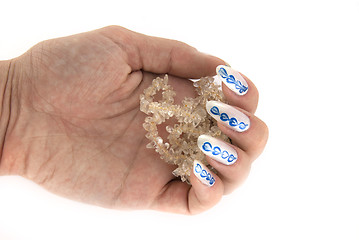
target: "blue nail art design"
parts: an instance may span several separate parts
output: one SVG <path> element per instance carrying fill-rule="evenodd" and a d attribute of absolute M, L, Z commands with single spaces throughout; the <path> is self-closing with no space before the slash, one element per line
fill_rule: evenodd
<path fill-rule="evenodd" d="M 219 155 L 221 153 L 221 149 L 217 146 L 213 148 L 212 154 L 215 155 Z"/>
<path fill-rule="evenodd" d="M 226 70 L 222 67 L 221 67 L 218 72 L 221 77 L 225 79 L 227 83 L 234 84 L 236 89 L 242 94 L 248 90 L 248 87 L 244 86 L 241 81 L 237 80 L 233 75 L 229 75 Z"/>
<path fill-rule="evenodd" d="M 210 187 L 211 186 L 215 183 L 215 179 L 214 178 L 211 174 L 211 173 L 208 172 L 204 169 L 202 167 L 198 162 L 195 168 L 195 172 L 198 173 L 199 173 L 200 177 L 204 179 L 209 182 Z"/>
<path fill-rule="evenodd" d="M 223 121 L 228 121 L 229 119 L 228 115 L 225 113 L 221 113 L 220 115 L 220 119 Z"/>
<path fill-rule="evenodd" d="M 229 154 L 225 149 L 222 153 L 221 157 L 224 159 L 228 158 L 229 156 Z"/>
<path fill-rule="evenodd" d="M 219 115 L 220 114 L 219 111 L 218 107 L 213 107 L 210 109 L 211 113 L 213 113 L 215 115 Z"/>
<path fill-rule="evenodd" d="M 234 157 L 235 156 L 231 154 L 228 159 L 227 161 L 230 162 L 232 162 L 238 158 Z"/>
<path fill-rule="evenodd" d="M 238 124 L 238 122 L 236 118 L 233 118 L 229 119 L 229 125 L 232 126 L 237 126 Z"/>
<path fill-rule="evenodd" d="M 236 160 L 237 159 L 233 154 L 229 154 L 228 151 L 224 150 L 222 151 L 220 147 L 216 146 L 212 148 L 212 145 L 208 142 L 204 142 L 202 146 L 202 149 L 207 152 L 211 152 L 214 156 L 219 155 L 221 154 L 221 158 L 230 163 Z"/>
<path fill-rule="evenodd" d="M 209 142 L 205 142 L 202 147 L 205 151 L 211 151 L 212 150 L 212 146 Z"/>
<path fill-rule="evenodd" d="M 238 122 L 238 120 L 237 119 L 233 117 L 234 118 L 229 118 L 229 116 L 225 113 L 220 113 L 218 107 L 214 106 L 210 109 L 211 114 L 218 115 L 220 116 L 220 120 L 225 121 L 223 122 L 229 121 L 229 125 L 233 127 L 239 127 L 239 129 L 243 130 L 248 127 L 248 124 L 246 124 L 243 122 Z"/>

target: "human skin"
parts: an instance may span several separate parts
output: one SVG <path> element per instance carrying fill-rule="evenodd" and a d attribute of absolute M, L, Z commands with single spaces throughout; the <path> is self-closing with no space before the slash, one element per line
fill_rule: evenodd
<path fill-rule="evenodd" d="M 192 85 L 188 78 L 197 78 L 215 74 L 216 65 L 225 64 L 221 59 L 201 53 L 186 44 L 176 41 L 142 35 L 117 26 L 111 26 L 100 29 L 67 37 L 44 41 L 36 45 L 20 57 L 0 62 L 0 85 L 1 97 L 0 140 L 2 144 L 0 166 L 0 175 L 19 175 L 37 183 L 53 193 L 75 200 L 108 208 L 121 209 L 150 209 L 188 214 L 196 214 L 211 208 L 221 199 L 222 195 L 230 193 L 242 183 L 248 174 L 252 163 L 262 151 L 267 140 L 268 132 L 266 125 L 254 115 L 258 100 L 258 93 L 253 83 L 246 77 L 250 89 L 245 96 L 237 96 L 223 85 L 223 91 L 229 103 L 245 112 L 251 120 L 251 128 L 243 133 L 234 132 L 223 125 L 219 125 L 223 132 L 231 138 L 240 158 L 235 164 L 227 167 L 207 157 L 208 162 L 218 170 L 215 184 L 209 188 L 203 184 L 192 174 L 190 179 L 192 186 L 180 181 L 171 174 L 175 166 L 166 164 L 153 149 L 146 149 L 147 140 L 142 126 L 145 116 L 139 109 L 139 96 L 157 75 L 168 73 L 170 77 L 170 83 L 177 93 L 176 100 L 178 102 L 185 97 L 194 97 L 195 93 Z"/>

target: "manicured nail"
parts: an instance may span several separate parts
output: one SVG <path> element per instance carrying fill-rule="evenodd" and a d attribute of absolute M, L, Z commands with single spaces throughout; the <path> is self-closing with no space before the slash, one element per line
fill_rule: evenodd
<path fill-rule="evenodd" d="M 238 157 L 236 150 L 224 142 L 212 137 L 208 135 L 200 135 L 197 142 L 198 146 L 202 152 L 210 157 L 215 160 L 223 164 L 228 165 L 235 163 Z"/>
<path fill-rule="evenodd" d="M 208 169 L 208 168 L 203 165 L 203 164 L 196 160 L 193 163 L 193 171 L 196 177 L 204 184 L 210 187 L 214 185 L 215 181 L 214 177 L 212 175 Z"/>
<path fill-rule="evenodd" d="M 225 124 L 234 130 L 238 132 L 243 132 L 249 129 L 250 125 L 250 121 L 248 117 L 243 113 L 235 108 L 231 106 L 218 101 L 208 101 L 206 105 L 206 109 L 209 114 L 218 121 L 219 121 Z"/>
<path fill-rule="evenodd" d="M 223 65 L 219 65 L 216 69 L 217 74 L 225 85 L 234 92 L 238 95 L 243 95 L 247 93 L 248 89 L 248 84 L 238 71 L 235 70 L 228 66 Z"/>

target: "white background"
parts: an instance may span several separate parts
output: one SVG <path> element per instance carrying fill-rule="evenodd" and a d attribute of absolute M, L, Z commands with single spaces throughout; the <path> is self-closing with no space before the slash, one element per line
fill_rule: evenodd
<path fill-rule="evenodd" d="M 17 57 L 39 41 L 95 29 L 108 25 L 117 24 L 142 33 L 180 40 L 189 43 L 201 51 L 218 56 L 252 79 L 260 90 L 260 100 L 257 115 L 267 122 L 270 129 L 270 138 L 265 152 L 255 163 L 250 176 L 245 185 L 232 194 L 226 197 L 215 207 L 206 213 L 192 217 L 149 211 L 126 212 L 104 209 L 75 202 L 52 195 L 36 185 L 18 177 L 0 177 L 0 239 L 163 239 L 359 239 L 359 118 L 358 114 L 359 93 L 359 0 L 311 0 L 291 1 L 287 0 L 215 1 L 120 1 L 25 1 L 13 0 L 0 2 L 0 60 Z"/>

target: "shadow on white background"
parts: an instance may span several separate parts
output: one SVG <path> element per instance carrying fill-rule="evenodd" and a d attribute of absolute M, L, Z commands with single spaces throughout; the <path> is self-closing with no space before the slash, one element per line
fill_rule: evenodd
<path fill-rule="evenodd" d="M 0 59 L 9 59 L 20 55 L 39 41 L 81 32 L 115 24 L 146 34 L 181 40 L 204 52 L 220 57 L 245 74 L 258 86 L 260 99 L 257 115 L 269 125 L 270 137 L 265 153 L 253 164 L 252 172 L 246 183 L 234 193 L 224 198 L 218 206 L 203 214 L 191 217 L 148 211 L 125 212 L 99 208 L 78 203 L 55 196 L 32 183 L 18 177 L 0 177 L 0 239 L 138 239 L 154 237 L 158 239 L 292 239 L 359 239 L 359 153 L 358 83 L 359 79 L 359 1 L 350 0 L 336 1 L 278 1 L 254 0 L 250 1 L 25 1 L 14 0 L 1 3 L 0 28 Z"/>

